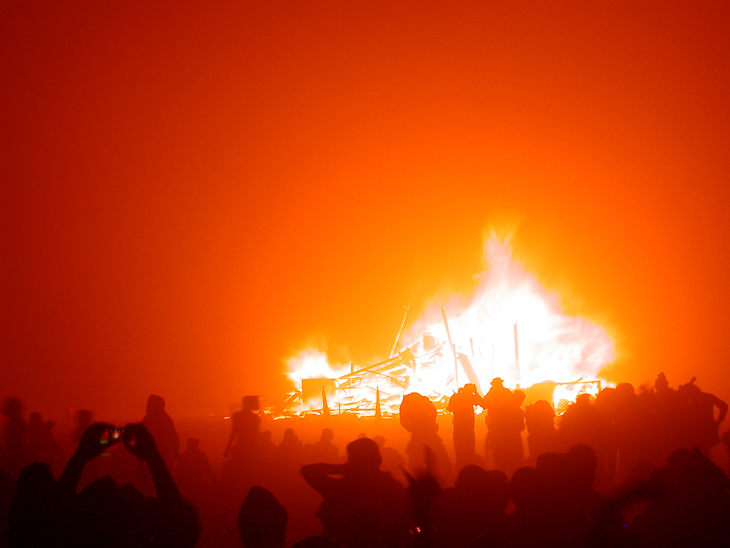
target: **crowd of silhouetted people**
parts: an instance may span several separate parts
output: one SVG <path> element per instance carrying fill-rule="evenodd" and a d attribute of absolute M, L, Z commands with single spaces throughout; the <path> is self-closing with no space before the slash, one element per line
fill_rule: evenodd
<path fill-rule="evenodd" d="M 316 442 L 303 444 L 294 428 L 286 428 L 278 445 L 261 425 L 262 413 L 257 396 L 244 396 L 240 411 L 232 414 L 222 467 L 215 470 L 197 438 L 186 438 L 184 451 L 162 396 L 150 395 L 142 420 L 120 427 L 95 421 L 91 410 L 76 411 L 74 432 L 64 440 L 57 440 L 53 422 L 35 411 L 26 418 L 22 401 L 12 396 L 4 400 L 0 454 L 0 547 L 183 547 L 188 546 L 301 547 L 496 547 L 503 548 L 664 547 L 730 547 L 730 482 L 725 472 L 710 458 L 713 446 L 730 446 L 730 433 L 719 430 L 729 406 L 691 381 L 674 389 L 661 373 L 650 390 L 636 391 L 631 384 L 620 384 L 593 395 L 582 393 L 559 417 L 548 400 L 526 401 L 525 393 L 505 387 L 501 379 L 493 379 L 488 393 L 481 395 L 474 384 L 463 385 L 448 401 L 445 409 L 453 419 L 453 439 L 444 439 L 439 431 L 437 406 L 426 396 L 413 392 L 403 397 L 398 418 L 409 439 L 403 456 L 382 437 L 362 434 L 348 442 L 342 455 L 333 428 L 324 425 Z M 478 410 L 484 418 L 487 434 L 481 445 L 477 432 Z"/>

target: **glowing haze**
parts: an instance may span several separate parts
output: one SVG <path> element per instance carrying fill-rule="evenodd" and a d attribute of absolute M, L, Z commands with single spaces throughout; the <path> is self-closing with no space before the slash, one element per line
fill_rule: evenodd
<path fill-rule="evenodd" d="M 476 292 L 466 305 L 448 303 L 434 306 L 415 322 L 400 340 L 398 350 L 401 360 L 385 373 L 366 373 L 363 380 L 347 390 L 338 390 L 334 402 L 360 409 L 373 407 L 377 387 L 384 405 L 391 408 L 399 403 L 403 393 L 417 391 L 437 401 L 449 396 L 466 383 L 474 382 L 483 394 L 494 377 L 501 377 L 507 386 L 529 386 L 543 381 L 568 382 L 597 379 L 602 367 L 612 362 L 615 356 L 613 341 L 604 328 L 586 319 L 567 315 L 562 310 L 558 295 L 550 292 L 514 258 L 508 241 L 491 234 L 484 249 L 487 268 L 480 276 Z M 308 349 L 288 361 L 288 377 L 299 391 L 303 379 L 324 378 L 334 379 L 372 364 L 338 365 L 329 363 L 324 353 Z M 320 398 L 304 403 L 304 408 L 318 408 L 323 405 Z M 351 386 L 337 380 L 338 387 Z"/>

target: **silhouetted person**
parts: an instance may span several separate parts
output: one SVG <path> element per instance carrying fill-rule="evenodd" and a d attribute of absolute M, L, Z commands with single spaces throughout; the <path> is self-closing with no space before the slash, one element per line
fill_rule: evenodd
<path fill-rule="evenodd" d="M 13 505 L 14 509 L 11 519 L 11 546 L 65 546 L 84 547 L 169 546 L 192 547 L 196 543 L 198 531 L 195 511 L 183 501 L 162 458 L 156 448 L 152 437 L 142 424 L 127 425 L 124 430 L 123 442 L 126 449 L 149 465 L 158 498 L 146 500 L 139 491 L 130 486 L 120 486 L 107 477 L 95 481 L 76 494 L 77 486 L 85 465 L 118 441 L 108 435 L 111 426 L 97 423 L 89 427 L 82 437 L 77 450 L 56 483 L 45 464 L 35 463 L 24 470 L 22 476 L 29 480 L 20 482 Z"/>
<path fill-rule="evenodd" d="M 727 477 L 708 458 L 698 451 L 679 449 L 671 454 L 666 467 L 656 469 L 651 473 L 649 485 L 650 499 L 643 513 L 635 518 L 628 529 L 638 538 L 638 546 L 656 548 L 668 546 L 674 547 L 727 546 L 730 538 L 730 500 Z"/>
<path fill-rule="evenodd" d="M 413 548 L 427 548 L 441 545 L 437 528 L 437 503 L 443 492 L 438 480 L 433 471 L 435 467 L 433 463 L 435 457 L 427 445 L 425 451 L 426 466 L 412 475 L 405 471 L 408 484 L 407 489 L 409 508 L 409 516 L 411 540 Z"/>
<path fill-rule="evenodd" d="M 598 458 L 592 448 L 586 445 L 576 445 L 566 452 L 566 463 L 570 471 L 569 478 L 567 484 L 567 501 L 576 534 L 583 539 L 595 538 L 598 534 L 604 543 L 612 539 L 617 540 L 621 538 L 625 524 L 621 512 L 609 511 L 607 500 L 594 489 L 598 462 Z M 617 544 L 606 544 L 613 547 Z M 596 541 L 591 544 L 596 546 Z"/>
<path fill-rule="evenodd" d="M 207 456 L 200 450 L 199 445 L 200 440 L 193 438 L 188 438 L 186 442 L 187 450 L 179 455 L 176 467 L 176 478 L 181 492 L 188 498 L 199 503 L 204 498 L 208 491 L 208 489 L 216 480 L 212 467 Z"/>
<path fill-rule="evenodd" d="M 8 539 L 10 547 L 51 547 L 62 544 L 64 538 L 61 533 L 64 521 L 61 511 L 61 503 L 59 493 L 52 473 L 47 463 L 35 462 L 25 467 L 20 473 L 15 494 L 12 500 L 8 521 L 9 525 L 9 534 Z"/>
<path fill-rule="evenodd" d="M 409 458 L 408 465 L 413 474 L 421 474 L 427 469 L 426 448 L 430 449 L 436 467 L 428 471 L 437 475 L 437 479 L 447 485 L 453 484 L 453 469 L 441 437 L 438 435 L 437 412 L 433 402 L 427 397 L 414 392 L 404 396 L 399 410 L 400 424 L 412 435 L 406 449 Z"/>
<path fill-rule="evenodd" d="M 395 479 L 404 484 L 405 484 L 405 478 L 403 473 L 403 469 L 405 465 L 405 461 L 401 454 L 394 448 L 389 446 L 385 447 L 386 439 L 382 436 L 377 434 L 373 439 L 378 445 L 382 460 L 381 467 L 382 470 L 390 473 Z"/>
<path fill-rule="evenodd" d="M 558 450 L 558 437 L 555 425 L 555 412 L 550 403 L 545 400 L 540 400 L 535 403 L 527 406 L 524 411 L 525 421 L 526 428 L 528 432 L 527 440 L 529 451 L 529 464 L 534 465 L 537 457 L 546 452 L 553 452 Z"/>
<path fill-rule="evenodd" d="M 11 396 L 6 399 L 3 405 L 2 413 L 7 419 L 4 425 L 3 434 L 4 456 L 3 468 L 8 471 L 11 475 L 16 476 L 25 463 L 26 424 L 22 417 L 23 405 L 20 399 Z"/>
<path fill-rule="evenodd" d="M 718 430 L 720 425 L 724 420 L 728 412 L 728 404 L 712 394 L 703 392 L 692 382 L 680 387 L 688 401 L 688 412 L 689 430 L 692 434 L 690 447 L 699 447 L 703 454 L 709 457 L 711 448 L 720 442 Z M 719 411 L 715 417 L 715 409 Z"/>
<path fill-rule="evenodd" d="M 295 431 L 291 428 L 286 428 L 283 434 L 283 439 L 277 447 L 277 457 L 280 463 L 286 466 L 300 466 L 304 453 L 304 447 Z"/>
<path fill-rule="evenodd" d="M 227 459 L 232 446 L 241 445 L 239 454 L 244 455 L 245 460 L 252 459 L 256 452 L 256 445 L 258 441 L 260 424 L 260 418 L 258 414 L 259 406 L 258 396 L 245 396 L 242 400 L 242 410 L 233 414 L 231 418 L 231 430 L 224 454 Z"/>
<path fill-rule="evenodd" d="M 314 511 L 318 502 L 318 495 L 308 487 L 300 472 L 301 466 L 306 463 L 306 449 L 293 428 L 286 428 L 281 441 L 278 446 L 272 445 L 270 433 L 261 436 L 266 445 L 262 446 L 261 466 L 260 473 L 255 474 L 250 480 L 252 485 L 264 485 L 274 493 L 279 501 L 289 512 L 289 523 L 287 535 L 287 545 L 294 539 L 299 539 L 304 533 L 311 534 L 317 531 L 321 531 L 318 520 L 314 515 Z M 290 422 L 305 427 L 301 421 Z M 270 456 L 265 457 L 270 452 Z"/>
<path fill-rule="evenodd" d="M 444 546 L 453 547 L 468 546 L 480 538 L 495 537 L 506 539 L 509 532 L 509 519 L 506 515 L 506 510 L 509 500 L 509 481 L 505 473 L 497 470 L 487 471 L 476 465 L 466 465 L 460 472 L 453 488 L 444 489 L 437 503 L 434 513 L 435 525 L 439 540 Z"/>
<path fill-rule="evenodd" d="M 511 396 L 512 392 L 504 386 L 503 379 L 496 377 L 491 381 L 491 385 L 490 389 L 483 399 L 483 403 L 492 407 L 498 410 L 510 404 L 512 400 Z M 489 416 L 492 413 L 488 413 Z"/>
<path fill-rule="evenodd" d="M 618 457 L 618 436 L 614 418 L 617 412 L 618 398 L 615 388 L 609 387 L 601 390 L 596 397 L 593 407 L 598 414 L 600 429 L 601 441 L 598 447 L 593 447 L 598 458 L 598 465 L 596 475 L 596 489 L 604 495 L 614 490 L 616 469 Z"/>
<path fill-rule="evenodd" d="M 576 398 L 575 402 L 568 406 L 561 418 L 559 432 L 563 448 L 567 449 L 575 445 L 582 444 L 586 444 L 595 449 L 601 444 L 601 420 L 598 412 L 594 407 L 592 403 L 590 394 L 579 394 Z"/>
<path fill-rule="evenodd" d="M 146 414 L 142 422 L 150 433 L 154 439 L 159 453 L 165 461 L 168 468 L 171 469 L 174 461 L 179 456 L 179 438 L 172 419 L 165 411 L 165 401 L 162 397 L 155 395 L 150 395 L 147 401 Z"/>
<path fill-rule="evenodd" d="M 286 428 L 283 434 L 283 439 L 276 448 L 273 461 L 265 464 L 265 468 L 274 474 L 274 485 L 279 485 L 286 491 L 280 498 L 282 503 L 293 512 L 304 503 L 303 497 L 297 495 L 296 491 L 303 486 L 301 482 L 300 468 L 305 462 L 305 448 L 295 431 L 291 428 Z M 292 500 L 292 496 L 296 496 L 296 500 Z"/>
<path fill-rule="evenodd" d="M 74 412 L 74 426 L 65 445 L 69 454 L 74 454 L 83 435 L 88 428 L 94 421 L 94 414 L 91 410 L 85 409 L 80 409 Z M 93 459 L 85 466 L 79 485 L 83 488 L 94 480 L 108 474 L 108 462 L 104 462 L 103 459 Z M 136 463 L 133 471 L 137 471 Z"/>
<path fill-rule="evenodd" d="M 267 462 L 261 459 L 260 448 L 261 438 L 259 430 L 260 426 L 259 405 L 258 396 L 244 396 L 242 400 L 242 409 L 231 416 L 231 429 L 224 453 L 224 457 L 230 456 L 230 459 L 223 463 L 221 474 L 221 482 L 227 490 L 231 490 L 231 496 L 238 500 L 245 495 L 253 484 L 257 482 L 256 477 L 261 473 L 262 467 L 271 466 L 271 461 Z"/>
<path fill-rule="evenodd" d="M 488 410 L 487 421 L 488 432 L 487 437 L 487 450 L 492 452 L 495 468 L 501 470 L 510 475 L 524 463 L 524 449 L 522 444 L 521 433 L 525 428 L 524 419 L 524 413 L 521 408 L 525 393 L 518 391 L 513 394 L 510 390 L 503 386 L 503 380 L 495 377 L 491 384 L 491 388 L 483 400 L 483 406 Z"/>
<path fill-rule="evenodd" d="M 659 373 L 655 382 L 653 391 L 649 393 L 649 404 L 652 416 L 653 445 L 655 453 L 654 464 L 664 464 L 670 453 L 679 447 L 683 447 L 691 442 L 683 435 L 687 430 L 689 402 L 675 390 L 671 388 L 664 373 Z"/>
<path fill-rule="evenodd" d="M 285 541 L 285 535 L 288 518 L 287 510 L 280 504 L 271 492 L 259 486 L 253 486 L 249 491 L 239 510 L 237 522 L 238 529 L 244 548 L 283 548 Z"/>
<path fill-rule="evenodd" d="M 379 470 L 381 459 L 377 444 L 368 437 L 352 441 L 346 448 L 348 460 L 343 464 L 318 463 L 302 466 L 301 475 L 308 484 L 322 495 L 324 499 L 316 515 L 324 526 L 325 535 L 345 547 L 399 546 L 408 537 L 404 513 L 405 488 L 388 473 Z"/>
<path fill-rule="evenodd" d="M 55 423 L 52 421 L 44 421 L 41 414 L 37 412 L 33 412 L 30 416 L 26 428 L 28 441 L 26 449 L 28 460 L 45 462 L 51 466 L 55 463 L 61 463 L 65 460 L 65 456 L 59 445 L 55 439 L 51 431 Z"/>
<path fill-rule="evenodd" d="M 467 464 L 477 464 L 479 460 L 476 453 L 475 422 L 475 416 L 474 405 L 482 405 L 482 398 L 478 395 L 475 384 L 466 384 L 455 393 L 449 400 L 448 409 L 453 415 L 453 439 L 455 455 L 455 469 L 457 473 Z"/>
<path fill-rule="evenodd" d="M 651 446 L 647 441 L 651 439 L 651 430 L 652 420 L 650 415 L 651 411 L 639 400 L 632 385 L 628 383 L 621 383 L 616 386 L 613 420 L 615 426 L 618 455 L 616 470 L 616 478 L 617 486 L 627 485 L 645 478 L 649 470 L 652 459 Z"/>
<path fill-rule="evenodd" d="M 272 442 L 272 433 L 269 429 L 259 434 L 259 440 L 257 444 L 259 456 L 262 462 L 271 462 L 275 458 L 277 446 Z"/>
<path fill-rule="evenodd" d="M 515 506 L 512 516 L 512 529 L 511 536 L 512 546 L 519 548 L 529 548 L 541 546 L 552 547 L 555 534 L 553 530 L 554 526 L 551 522 L 551 517 L 546 510 L 551 503 L 549 494 L 542 478 L 535 468 L 529 467 L 522 467 L 514 472 L 510 481 L 510 497 Z"/>
<path fill-rule="evenodd" d="M 334 433 L 331 428 L 324 428 L 321 433 L 320 439 L 316 442 L 306 446 L 307 458 L 309 462 L 337 462 L 339 458 L 339 448 L 333 443 Z"/>
<path fill-rule="evenodd" d="M 543 500 L 542 512 L 548 517 L 548 524 L 543 523 L 546 539 L 550 539 L 556 546 L 569 545 L 581 545 L 577 541 L 587 532 L 581 528 L 580 517 L 575 514 L 572 485 L 573 479 L 573 472 L 568 457 L 564 454 L 551 452 L 540 455 L 536 460 L 536 469 L 540 477 L 541 483 L 545 490 L 543 494 L 549 498 Z"/>

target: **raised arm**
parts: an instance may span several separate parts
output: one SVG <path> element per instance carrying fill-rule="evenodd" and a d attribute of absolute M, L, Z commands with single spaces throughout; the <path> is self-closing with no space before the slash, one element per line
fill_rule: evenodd
<path fill-rule="evenodd" d="M 102 443 L 102 437 L 104 433 L 109 431 L 111 425 L 103 423 L 94 423 L 87 428 L 80 439 L 79 444 L 76 451 L 67 464 L 58 481 L 59 487 L 63 490 L 75 492 L 81 475 L 86 464 L 91 460 L 101 454 L 111 446 L 118 441 L 109 437 L 107 443 Z"/>
<path fill-rule="evenodd" d="M 719 409 L 719 415 L 715 423 L 719 426 L 723 422 L 727 415 L 728 411 L 728 404 L 719 398 L 715 397 L 714 405 Z"/>
<path fill-rule="evenodd" d="M 163 459 L 159 453 L 151 434 L 142 423 L 125 425 L 123 440 L 126 449 L 149 465 L 158 498 L 161 502 L 181 503 L 181 497 L 178 489 Z"/>
<path fill-rule="evenodd" d="M 302 466 L 300 472 L 305 481 L 314 489 L 324 495 L 334 486 L 337 480 L 329 476 L 334 475 L 345 475 L 350 467 L 346 464 L 317 463 Z"/>

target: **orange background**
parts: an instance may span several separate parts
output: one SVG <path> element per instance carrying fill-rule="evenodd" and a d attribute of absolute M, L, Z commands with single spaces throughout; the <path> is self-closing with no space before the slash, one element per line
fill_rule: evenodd
<path fill-rule="evenodd" d="M 620 358 L 604 376 L 640 384 L 664 370 L 673 386 L 696 375 L 700 386 L 729 400 L 728 184 L 730 139 L 730 5 L 722 2 L 322 2 L 53 2 L 22 0 L 2 4 L 2 291 L 2 396 L 19 395 L 33 411 L 89 407 L 104 413 L 142 412 L 148 393 L 164 395 L 171 414 L 218 412 L 247 393 L 261 393 L 274 402 L 289 388 L 282 374 L 284 360 L 309 344 L 328 344 L 333 357 L 364 363 L 387 353 L 407 301 L 413 318 L 433 299 L 474 288 L 472 276 L 481 270 L 481 236 L 486 227 L 516 226 L 515 255 L 551 289 L 559 291 L 568 310 L 602 321 L 615 335 Z"/>

